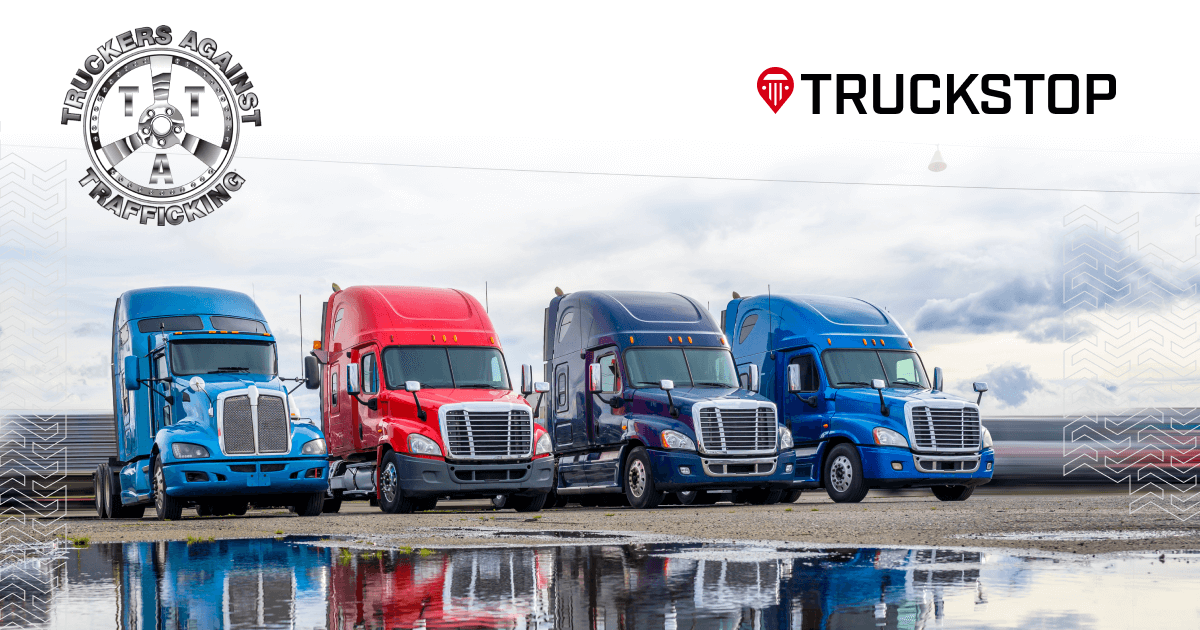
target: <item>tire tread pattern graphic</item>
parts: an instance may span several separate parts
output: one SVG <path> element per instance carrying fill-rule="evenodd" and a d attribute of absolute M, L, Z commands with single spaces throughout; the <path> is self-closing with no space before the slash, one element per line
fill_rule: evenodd
<path fill-rule="evenodd" d="M 50 598 L 65 574 L 61 538 L 65 536 L 66 484 L 65 474 L 67 417 L 53 412 L 66 398 L 66 332 L 65 257 L 66 235 L 66 161 L 44 169 L 14 154 L 5 154 L 0 146 L 0 288 L 0 409 L 19 410 L 0 417 L 0 576 L 0 627 L 43 626 L 49 622 Z"/>
<path fill-rule="evenodd" d="M 1200 512 L 1197 474 L 1200 470 L 1200 409 L 1185 406 L 1200 400 L 1200 382 L 1195 375 L 1200 348 L 1200 302 L 1195 285 L 1200 274 L 1200 258 L 1195 249 L 1185 258 L 1140 240 L 1138 212 L 1122 218 L 1112 218 L 1083 205 L 1065 216 L 1063 297 L 1064 321 L 1064 410 L 1067 421 L 1063 434 L 1064 477 L 1087 469 L 1130 488 L 1130 512 L 1161 510 L 1185 522 Z M 1189 228 L 1200 235 L 1200 216 Z"/>

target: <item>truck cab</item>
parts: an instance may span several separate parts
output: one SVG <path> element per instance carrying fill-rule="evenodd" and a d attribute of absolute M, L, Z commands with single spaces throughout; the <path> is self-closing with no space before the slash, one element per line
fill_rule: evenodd
<path fill-rule="evenodd" d="M 802 489 L 824 487 L 834 502 L 860 502 L 871 488 L 930 487 L 940 500 L 966 500 L 977 486 L 991 481 L 995 458 L 990 434 L 980 421 L 979 403 L 987 384 L 976 383 L 977 400 L 971 401 L 944 392 L 940 368 L 930 380 L 912 340 L 891 314 L 863 300 L 826 296 L 758 296 L 742 298 L 735 293 L 721 317 L 739 369 L 760 371 L 765 395 L 776 402 L 793 437 L 796 460 L 792 500 Z"/>
<path fill-rule="evenodd" d="M 734 490 L 745 501 L 763 503 L 775 501 L 791 486 L 793 459 L 790 433 L 779 428 L 775 404 L 754 392 L 756 382 L 741 388 L 726 340 L 705 309 L 693 299 L 678 294 L 619 291 L 583 291 L 555 296 L 545 311 L 544 344 L 545 373 L 550 392 L 538 397 L 539 415 L 551 430 L 558 460 L 557 493 L 562 497 L 577 496 L 584 505 L 621 493 L 636 508 L 655 508 L 672 492 L 684 503 L 710 502 Z"/>
<path fill-rule="evenodd" d="M 302 419 L 279 378 L 276 344 L 262 313 L 250 297 L 238 292 L 194 287 L 166 287 L 125 292 L 116 302 L 112 343 L 112 385 L 118 453 L 95 471 L 94 482 L 97 510 L 101 518 L 140 518 L 151 504 L 160 520 L 178 520 L 184 508 L 195 507 L 200 515 L 244 514 L 251 503 L 258 507 L 289 507 L 304 516 L 320 515 L 327 479 L 326 445 L 321 429 Z"/>
<path fill-rule="evenodd" d="M 507 506 L 523 511 L 540 511 L 552 484 L 552 443 L 544 429 L 534 423 L 529 403 L 511 385 L 499 339 L 483 306 L 471 295 L 452 289 L 382 286 L 335 287 L 323 310 L 322 338 L 304 364 L 308 387 L 320 390 L 322 415 L 329 438 L 332 467 L 327 511 L 337 511 L 344 499 L 373 498 L 385 513 L 402 513 L 432 509 L 440 498 L 492 498 L 505 494 Z"/>

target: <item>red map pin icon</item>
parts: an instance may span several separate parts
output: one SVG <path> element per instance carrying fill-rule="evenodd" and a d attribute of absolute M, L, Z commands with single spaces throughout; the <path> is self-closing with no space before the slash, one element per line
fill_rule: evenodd
<path fill-rule="evenodd" d="M 784 68 L 772 67 L 763 71 L 758 78 L 757 85 L 759 95 L 776 114 L 779 110 L 790 97 L 795 88 L 792 76 Z"/>

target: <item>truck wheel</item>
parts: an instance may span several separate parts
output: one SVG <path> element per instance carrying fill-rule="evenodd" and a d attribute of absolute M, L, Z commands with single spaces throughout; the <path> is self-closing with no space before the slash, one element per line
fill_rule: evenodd
<path fill-rule="evenodd" d="M 157 519 L 162 520 L 177 520 L 181 518 L 183 506 L 182 502 L 166 493 L 164 476 L 160 462 L 156 458 L 152 463 L 152 483 Z"/>
<path fill-rule="evenodd" d="M 340 511 L 343 499 L 343 490 L 332 491 L 333 496 L 324 500 L 322 509 L 323 513 L 336 513 Z"/>
<path fill-rule="evenodd" d="M 111 518 L 108 499 L 109 494 L 108 485 L 106 482 L 108 475 L 108 468 L 106 464 L 100 464 L 94 474 L 93 478 L 94 500 L 97 513 L 100 519 L 104 519 Z"/>
<path fill-rule="evenodd" d="M 735 493 L 734 503 L 746 503 L 756 505 L 769 505 L 778 503 L 783 495 L 783 490 L 775 489 L 769 489 L 755 488 L 757 489 L 745 490 Z"/>
<path fill-rule="evenodd" d="M 793 503 L 798 500 L 802 493 L 802 490 L 792 490 L 785 492 L 781 500 L 782 503 Z"/>
<path fill-rule="evenodd" d="M 657 490 L 651 472 L 651 466 L 647 452 L 644 447 L 639 446 L 633 449 L 627 458 L 625 468 L 625 493 L 630 505 L 637 509 L 644 509 L 655 508 L 662 502 L 663 493 Z"/>
<path fill-rule="evenodd" d="M 295 513 L 303 517 L 309 517 L 318 516 L 322 514 L 325 501 L 325 492 L 321 491 L 297 496 L 297 501 L 293 504 Z"/>
<path fill-rule="evenodd" d="M 546 503 L 548 496 L 547 494 L 541 494 L 534 496 L 508 496 L 507 506 L 513 508 L 518 512 L 537 512 L 543 509 Z"/>
<path fill-rule="evenodd" d="M 412 513 L 416 507 L 413 501 L 403 496 L 402 490 L 400 486 L 399 467 L 398 456 L 393 452 L 388 452 L 383 461 L 383 465 L 378 473 L 379 481 L 378 504 L 382 511 L 389 514 Z"/>
<path fill-rule="evenodd" d="M 861 461 L 856 448 L 852 445 L 843 443 L 838 445 L 831 451 L 826 460 L 824 473 L 825 487 L 830 498 L 839 503 L 851 503 L 860 502 L 866 495 L 869 489 L 865 483 Z"/>
<path fill-rule="evenodd" d="M 692 491 L 682 491 L 676 493 L 682 505 L 711 505 L 716 503 L 718 495 L 701 490 L 696 490 Z"/>
<path fill-rule="evenodd" d="M 198 502 L 195 508 L 198 517 L 214 516 L 214 507 L 213 503 L 206 501 L 202 502 Z"/>
<path fill-rule="evenodd" d="M 498 510 L 505 509 L 507 502 L 507 495 L 497 495 L 491 498 L 491 502 L 494 509 Z"/>
<path fill-rule="evenodd" d="M 145 503 L 140 505 L 130 506 L 122 506 L 116 509 L 112 518 L 129 519 L 139 519 L 143 518 L 146 507 Z"/>
<path fill-rule="evenodd" d="M 974 490 L 974 486 L 934 486 L 932 489 L 934 495 L 941 501 L 965 501 L 971 496 Z"/>
<path fill-rule="evenodd" d="M 427 497 L 413 500 L 414 506 L 414 511 L 429 511 L 435 509 L 438 502 L 438 497 Z"/>

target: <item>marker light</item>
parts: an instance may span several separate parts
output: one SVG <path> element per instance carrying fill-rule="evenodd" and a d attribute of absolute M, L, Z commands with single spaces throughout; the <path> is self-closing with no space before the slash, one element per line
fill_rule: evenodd
<path fill-rule="evenodd" d="M 913 343 L 910 341 L 908 341 L 908 344 L 910 348 L 913 348 Z"/>
<path fill-rule="evenodd" d="M 867 342 L 868 341 L 864 338 L 862 341 L 864 345 L 864 346 L 868 345 Z"/>
<path fill-rule="evenodd" d="M 689 344 L 692 344 L 693 342 L 692 338 L 689 336 L 687 339 Z"/>
<path fill-rule="evenodd" d="M 629 341 L 630 339 L 629 343 L 633 344 L 634 342 L 634 337 L 632 336 L 630 336 Z"/>
<path fill-rule="evenodd" d="M 828 345 L 832 345 L 832 341 L 831 338 L 827 338 L 827 343 Z"/>

